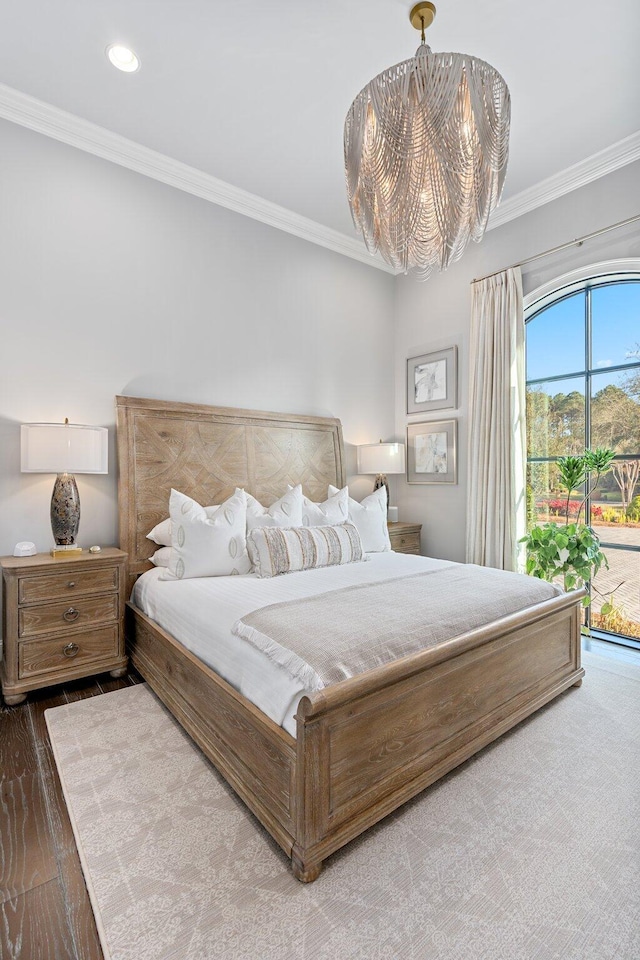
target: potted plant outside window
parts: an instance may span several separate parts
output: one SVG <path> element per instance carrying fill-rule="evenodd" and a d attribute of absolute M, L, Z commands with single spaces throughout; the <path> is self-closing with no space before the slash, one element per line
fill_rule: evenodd
<path fill-rule="evenodd" d="M 601 550 L 599 538 L 593 529 L 579 520 L 588 498 L 596 488 L 601 476 L 609 470 L 615 455 L 614 451 L 604 448 L 585 450 L 584 455 L 559 458 L 557 462 L 561 487 L 566 493 L 563 524 L 551 522 L 533 526 L 521 542 L 525 542 L 527 554 L 526 570 L 528 574 L 551 582 L 562 575 L 565 592 L 589 585 L 603 565 L 608 569 L 608 562 L 605 555 Z M 585 494 L 579 506 L 575 521 L 569 522 L 572 492 L 584 483 L 586 484 Z M 583 599 L 583 606 L 590 604 L 590 596 Z"/>

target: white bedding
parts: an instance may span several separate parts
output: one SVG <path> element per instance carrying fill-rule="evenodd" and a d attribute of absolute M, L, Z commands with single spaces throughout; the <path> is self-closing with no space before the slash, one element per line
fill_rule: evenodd
<path fill-rule="evenodd" d="M 160 581 L 162 570 L 157 568 L 142 574 L 133 589 L 132 600 L 137 606 L 291 735 L 296 736 L 295 714 L 299 700 L 307 691 L 302 683 L 252 645 L 231 633 L 236 621 L 255 610 L 270 604 L 318 595 L 332 590 L 452 566 L 450 562 L 419 556 L 386 552 L 370 555 L 367 561 L 261 579 L 253 575 L 200 578 L 177 581 Z"/>

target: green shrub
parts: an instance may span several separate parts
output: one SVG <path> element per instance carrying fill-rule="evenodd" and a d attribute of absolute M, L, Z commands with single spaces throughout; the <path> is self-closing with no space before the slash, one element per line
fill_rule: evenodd
<path fill-rule="evenodd" d="M 546 523 L 531 530 L 525 540 L 527 548 L 526 572 L 530 575 L 549 581 L 562 576 L 564 589 L 567 591 L 580 588 L 588 584 L 596 575 L 603 563 L 608 570 L 608 562 L 599 545 L 599 539 L 592 529 L 583 524 L 558 525 L 553 523 Z M 585 606 L 590 602 L 587 596 L 582 602 Z"/>
<path fill-rule="evenodd" d="M 626 511 L 626 519 L 631 522 L 640 522 L 640 495 L 638 495 L 631 502 Z"/>

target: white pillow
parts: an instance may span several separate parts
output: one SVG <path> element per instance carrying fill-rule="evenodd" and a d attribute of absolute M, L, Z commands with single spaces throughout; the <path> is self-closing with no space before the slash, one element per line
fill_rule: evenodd
<path fill-rule="evenodd" d="M 160 546 L 164 546 L 171 547 L 172 543 L 171 538 L 171 519 L 169 517 L 156 525 L 146 536 L 146 537 Z M 206 515 L 210 518 L 219 508 L 219 504 L 204 507 Z"/>
<path fill-rule="evenodd" d="M 343 523 L 336 525 L 324 525 L 316 527 L 299 526 L 292 528 L 268 526 L 251 530 L 247 539 L 248 548 L 258 577 L 271 577 L 287 573 L 361 561 L 365 559 L 361 539 L 354 524 Z"/>
<path fill-rule="evenodd" d="M 194 500 L 172 488 L 170 499 L 170 511 L 172 538 L 171 556 L 168 568 L 161 574 L 160 579 L 167 580 L 194 578 L 248 573 L 251 567 L 246 547 L 246 495 L 244 490 L 236 489 L 235 493 L 215 510 L 210 507 L 209 512 Z"/>
<path fill-rule="evenodd" d="M 163 546 L 153 554 L 149 559 L 154 565 L 161 567 L 168 567 L 171 559 L 171 546 Z"/>
<path fill-rule="evenodd" d="M 360 503 L 349 497 L 348 502 L 348 513 L 349 519 L 357 528 L 360 535 L 365 552 L 369 553 L 390 551 L 391 547 L 387 523 L 387 496 L 385 487 L 380 487 Z M 339 492 L 333 485 L 329 485 L 328 492 L 332 496 Z"/>
<path fill-rule="evenodd" d="M 289 489 L 285 495 L 266 509 L 256 498 L 249 494 L 246 495 L 247 501 L 247 532 L 255 528 L 268 526 L 293 527 L 302 525 L 302 489 L 300 485 Z"/>
<path fill-rule="evenodd" d="M 303 495 L 302 502 L 302 525 L 308 527 L 339 524 L 348 521 L 348 488 L 345 487 L 322 503 L 316 503 Z M 290 485 L 289 490 L 293 489 Z"/>
<path fill-rule="evenodd" d="M 171 547 L 171 523 L 170 518 L 166 518 L 166 519 L 157 524 L 146 536 L 146 537 L 160 546 Z"/>

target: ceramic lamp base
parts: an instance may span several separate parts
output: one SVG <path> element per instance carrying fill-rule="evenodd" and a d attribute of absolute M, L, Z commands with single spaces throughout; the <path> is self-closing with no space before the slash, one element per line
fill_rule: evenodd
<path fill-rule="evenodd" d="M 76 547 L 76 537 L 78 532 L 80 519 L 80 500 L 78 490 L 74 476 L 68 473 L 62 473 L 57 475 L 52 495 L 50 513 L 53 536 L 56 545 L 55 549 L 62 547 Z"/>

